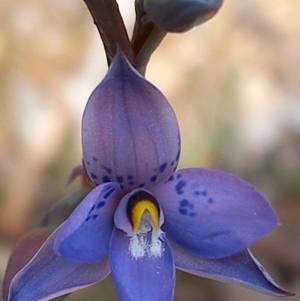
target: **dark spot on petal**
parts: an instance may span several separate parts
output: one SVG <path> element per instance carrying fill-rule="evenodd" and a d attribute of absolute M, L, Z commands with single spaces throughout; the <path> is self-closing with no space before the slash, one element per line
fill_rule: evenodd
<path fill-rule="evenodd" d="M 172 167 L 175 163 L 175 161 L 172 161 L 171 164 Z"/>
<path fill-rule="evenodd" d="M 95 205 L 93 205 L 90 210 L 88 214 L 89 214 L 95 209 Z"/>
<path fill-rule="evenodd" d="M 232 235 L 231 231 L 229 230 L 226 230 L 222 231 L 214 232 L 206 236 L 209 239 L 214 239 L 219 238 L 224 239 L 224 237 L 227 237 Z"/>
<path fill-rule="evenodd" d="M 184 190 L 183 192 L 183 188 L 186 186 L 186 182 L 181 180 L 176 184 L 175 188 L 178 195 L 183 194 Z"/>
<path fill-rule="evenodd" d="M 179 213 L 181 213 L 183 215 L 187 215 L 188 212 L 187 209 L 181 208 L 179 208 Z"/>
<path fill-rule="evenodd" d="M 117 176 L 117 181 L 118 183 L 122 183 L 123 181 L 124 180 L 122 176 Z"/>
<path fill-rule="evenodd" d="M 197 213 L 193 212 L 194 205 L 188 200 L 186 199 L 182 199 L 179 204 L 180 205 L 179 208 L 179 212 L 184 215 L 189 215 L 190 217 L 194 217 L 196 214 Z"/>
<path fill-rule="evenodd" d="M 186 207 L 189 206 L 189 201 L 186 199 L 182 199 L 180 202 L 180 206 L 182 207 Z"/>
<path fill-rule="evenodd" d="M 177 154 L 175 160 L 178 161 L 180 156 L 180 149 L 179 149 Z"/>
<path fill-rule="evenodd" d="M 104 199 L 107 199 L 115 190 L 115 188 L 111 187 L 103 196 Z"/>
<path fill-rule="evenodd" d="M 181 174 L 177 174 L 176 177 L 176 179 L 180 179 L 182 175 Z"/>
<path fill-rule="evenodd" d="M 85 164 L 90 165 L 90 162 L 88 161 L 85 162 L 87 163 Z"/>
<path fill-rule="evenodd" d="M 110 185 L 106 185 L 104 189 L 103 188 L 103 192 L 105 192 L 112 188 L 112 186 Z"/>
<path fill-rule="evenodd" d="M 208 203 L 213 203 L 214 201 L 214 199 L 213 198 L 209 198 L 208 201 Z"/>
<path fill-rule="evenodd" d="M 174 180 L 174 176 L 172 175 L 168 180 L 169 182 L 170 180 L 170 182 Z"/>
<path fill-rule="evenodd" d="M 201 191 L 201 193 L 203 196 L 207 196 L 207 191 L 205 190 L 203 191 Z"/>
<path fill-rule="evenodd" d="M 134 183 L 136 182 L 132 181 L 127 182 L 130 184 L 128 185 L 134 185 Z"/>
<path fill-rule="evenodd" d="M 92 219 L 95 220 L 98 216 L 98 214 L 92 214 L 94 215 L 89 215 L 86 219 L 85 221 L 88 221 Z"/>
<path fill-rule="evenodd" d="M 194 194 L 196 197 L 201 195 L 201 192 L 199 190 L 195 190 L 197 191 L 194 191 Z"/>
<path fill-rule="evenodd" d="M 97 204 L 97 209 L 98 209 L 102 208 L 105 204 L 105 201 L 102 201 Z"/>
<path fill-rule="evenodd" d="M 159 172 L 161 173 L 166 169 L 167 165 L 166 161 L 165 163 L 162 164 L 159 168 Z"/>
<path fill-rule="evenodd" d="M 120 185 L 120 188 L 123 189 L 124 187 L 124 185 Z"/>
<path fill-rule="evenodd" d="M 202 196 L 206 197 L 207 195 L 207 191 L 203 190 L 205 191 L 201 191 L 198 190 L 194 191 L 194 195 L 198 197 L 198 196 Z"/>
<path fill-rule="evenodd" d="M 98 159 L 95 157 L 92 158 L 94 162 L 98 162 Z"/>
<path fill-rule="evenodd" d="M 145 184 L 143 183 L 141 184 L 137 187 L 141 188 L 145 186 Z"/>
<path fill-rule="evenodd" d="M 112 170 L 112 169 L 102 165 L 101 167 L 109 174 L 111 174 Z"/>
<path fill-rule="evenodd" d="M 180 207 L 187 207 L 191 209 L 195 208 L 194 207 L 194 206 L 191 202 L 186 199 L 182 199 L 180 202 Z"/>
<path fill-rule="evenodd" d="M 133 180 L 134 176 L 132 175 L 128 175 L 127 178 L 129 180 Z"/>
<path fill-rule="evenodd" d="M 155 175 L 153 175 L 150 179 L 151 182 L 155 182 L 157 180 L 157 176 Z"/>
<path fill-rule="evenodd" d="M 103 176 L 102 179 L 103 184 L 104 183 L 111 182 L 111 179 L 107 176 Z"/>
<path fill-rule="evenodd" d="M 95 180 L 99 179 L 98 178 L 98 177 L 95 173 L 91 173 L 91 178 Z"/>

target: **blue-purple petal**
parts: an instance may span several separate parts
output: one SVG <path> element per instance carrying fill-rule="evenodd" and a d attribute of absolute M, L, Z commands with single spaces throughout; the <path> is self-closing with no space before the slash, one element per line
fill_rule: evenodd
<path fill-rule="evenodd" d="M 118 54 L 114 59 L 108 72 L 104 79 L 93 92 L 86 106 L 82 122 L 82 138 L 84 163 L 90 178 L 96 185 L 111 181 L 119 183 L 122 189 L 126 192 L 139 187 L 147 188 L 167 179 L 176 168 L 180 153 L 180 139 L 177 121 L 173 110 L 166 99 L 159 90 L 146 80 L 133 68 L 122 54 Z"/>
<path fill-rule="evenodd" d="M 53 246 L 58 230 L 48 238 L 48 239 L 32 260 L 12 279 L 8 301 L 22 301 L 26 300 L 35 301 L 43 301 L 50 300 L 93 284 L 100 281 L 106 277 L 110 272 L 109 262 L 107 257 L 97 264 L 75 264 L 67 261 L 62 257 L 56 254 L 53 250 Z"/>
<path fill-rule="evenodd" d="M 178 171 L 165 183 L 152 188 L 151 191 L 160 204 L 165 216 L 165 222 L 163 229 L 173 241 L 183 248 L 190 252 L 205 258 L 220 258 L 230 256 L 246 249 L 272 231 L 278 224 L 276 214 L 264 197 L 251 186 L 239 178 L 225 172 L 202 168 L 204 169 L 187 169 Z"/>
<path fill-rule="evenodd" d="M 60 228 L 58 231 L 56 240 L 54 246 L 55 251 L 65 258 L 67 260 L 77 263 L 98 263 L 107 255 L 110 237 L 113 229 L 113 215 L 122 195 L 119 185 L 115 183 L 107 183 L 96 187 L 82 202 L 74 211 L 68 219 Z"/>
<path fill-rule="evenodd" d="M 158 258 L 149 257 L 145 257 L 141 259 L 134 259 L 128 251 L 129 243 L 129 239 L 123 231 L 115 229 L 112 238 L 110 246 L 110 261 L 113 279 L 120 299 L 122 301 L 172 301 L 173 299 L 175 284 L 175 270 L 173 256 L 167 240 L 164 240 L 164 244 L 165 248 L 163 256 Z"/>
<path fill-rule="evenodd" d="M 206 259 L 186 252 L 176 245 L 171 244 L 176 266 L 176 268 L 195 275 L 204 277 L 224 282 L 237 284 L 270 295 L 284 297 L 291 296 L 294 294 L 287 291 L 274 282 L 270 276 L 263 267 L 251 253 L 249 249 L 229 257 L 220 259 Z"/>

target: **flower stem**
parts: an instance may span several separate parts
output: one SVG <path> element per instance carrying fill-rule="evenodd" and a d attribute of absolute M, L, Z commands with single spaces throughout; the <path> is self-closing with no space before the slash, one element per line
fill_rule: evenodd
<path fill-rule="evenodd" d="M 106 54 L 108 64 L 109 66 L 113 58 L 119 49 L 123 51 L 130 62 L 134 65 L 134 58 L 133 53 L 126 29 L 121 15 L 119 9 L 117 2 L 114 0 L 84 0 L 87 6 L 97 28 L 99 32 L 101 38 L 103 42 Z"/>

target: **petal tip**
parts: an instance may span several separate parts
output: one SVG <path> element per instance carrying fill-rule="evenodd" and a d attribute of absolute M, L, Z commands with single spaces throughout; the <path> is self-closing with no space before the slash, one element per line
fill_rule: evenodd
<path fill-rule="evenodd" d="M 113 59 L 110 68 L 108 72 L 108 76 L 112 74 L 114 76 L 128 77 L 134 75 L 139 77 L 140 78 L 144 78 L 138 72 L 132 65 L 129 61 L 126 56 L 123 52 L 119 50 Z"/>

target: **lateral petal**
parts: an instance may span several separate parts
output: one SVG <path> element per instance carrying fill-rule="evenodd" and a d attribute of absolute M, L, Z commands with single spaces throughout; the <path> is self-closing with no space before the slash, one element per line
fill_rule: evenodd
<path fill-rule="evenodd" d="M 226 258 L 218 259 L 207 259 L 188 253 L 176 245 L 171 244 L 175 260 L 176 268 L 195 275 L 204 277 L 224 282 L 236 284 L 274 296 L 286 297 L 294 295 L 294 294 L 287 291 L 279 286 L 270 276 L 263 267 L 252 254 L 249 249 L 242 252 Z"/>
<path fill-rule="evenodd" d="M 220 258 L 230 256 L 246 249 L 272 231 L 279 224 L 275 213 L 265 198 L 250 185 L 239 178 L 222 171 L 201 168 L 179 170 L 166 183 L 155 186 L 150 190 L 159 203 L 165 215 L 165 221 L 163 229 L 171 239 L 183 248 L 190 252 L 205 258 Z"/>
<path fill-rule="evenodd" d="M 69 293 L 93 284 L 102 280 L 110 273 L 110 269 L 107 257 L 97 264 L 78 264 L 67 261 L 62 257 L 54 252 L 53 245 L 58 233 L 59 229 L 58 229 L 47 239 L 45 243 L 30 262 L 11 280 L 10 290 L 8 300 L 11 301 L 22 301 L 26 300 L 35 301 L 46 301 Z"/>
<path fill-rule="evenodd" d="M 98 263 L 107 255 L 110 237 L 113 229 L 113 215 L 122 195 L 121 189 L 117 183 L 108 183 L 95 187 L 78 206 L 70 216 L 67 221 L 63 224 L 57 232 L 57 236 L 54 245 L 55 251 L 66 259 L 75 263 Z"/>

